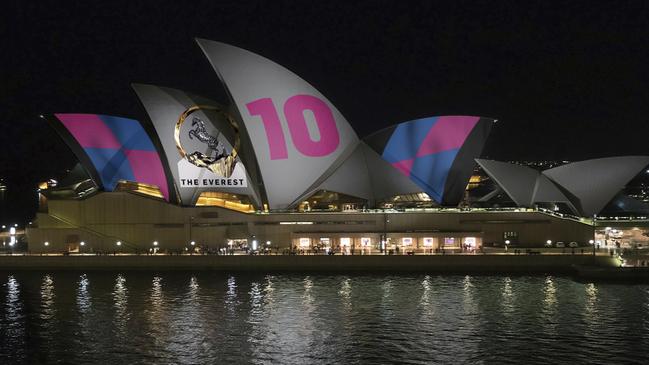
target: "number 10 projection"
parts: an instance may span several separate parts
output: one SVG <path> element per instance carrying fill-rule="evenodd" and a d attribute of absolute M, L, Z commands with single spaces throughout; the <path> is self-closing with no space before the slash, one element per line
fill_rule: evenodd
<path fill-rule="evenodd" d="M 302 155 L 312 157 L 319 157 L 328 156 L 336 150 L 340 142 L 340 136 L 332 112 L 325 102 L 316 97 L 309 95 L 295 95 L 285 102 L 283 110 L 292 142 L 296 150 Z M 288 159 L 287 143 L 277 110 L 270 98 L 262 98 L 247 104 L 248 110 L 252 116 L 260 115 L 266 133 L 271 160 Z M 309 132 L 305 114 L 312 113 L 318 130 L 319 138 L 315 141 Z"/>

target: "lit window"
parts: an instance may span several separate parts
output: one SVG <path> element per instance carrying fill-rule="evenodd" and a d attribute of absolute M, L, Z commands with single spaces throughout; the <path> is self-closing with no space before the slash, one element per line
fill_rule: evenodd
<path fill-rule="evenodd" d="M 445 237 L 444 240 L 444 245 L 447 246 L 454 246 L 455 244 L 455 238 L 453 237 Z"/>
<path fill-rule="evenodd" d="M 361 242 L 362 246 L 367 246 L 371 245 L 371 238 L 366 237 L 362 237 L 364 238 L 361 238 Z"/>
<path fill-rule="evenodd" d="M 310 245 L 310 238 L 301 238 L 300 237 L 299 242 L 300 247 L 309 247 Z"/>
<path fill-rule="evenodd" d="M 340 245 L 343 246 L 350 246 L 351 244 L 351 238 L 347 237 L 344 237 L 340 238 Z"/>
<path fill-rule="evenodd" d="M 431 237 L 427 237 L 423 238 L 423 245 L 427 247 L 432 247 L 433 245 L 433 238 Z"/>
<path fill-rule="evenodd" d="M 412 237 L 406 237 L 402 238 L 402 245 L 411 245 L 412 243 Z"/>

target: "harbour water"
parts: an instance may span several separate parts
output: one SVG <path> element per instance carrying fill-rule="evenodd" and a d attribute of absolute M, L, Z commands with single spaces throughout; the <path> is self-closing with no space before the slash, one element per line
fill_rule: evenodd
<path fill-rule="evenodd" d="M 51 272 L 18 271 L 0 273 L 0 364 L 64 363 L 69 364 L 320 364 L 453 363 L 649 363 L 649 285 L 626 285 L 576 282 L 566 277 L 544 276 L 332 275 L 231 275 L 213 272 Z"/>

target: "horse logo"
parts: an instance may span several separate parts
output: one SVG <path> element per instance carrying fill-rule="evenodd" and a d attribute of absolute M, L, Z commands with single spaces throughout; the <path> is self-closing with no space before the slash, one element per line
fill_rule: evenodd
<path fill-rule="evenodd" d="M 236 159 L 240 145 L 238 129 L 238 125 L 232 116 L 217 107 L 204 105 L 194 105 L 183 112 L 180 116 L 175 125 L 174 137 L 176 145 L 180 155 L 192 164 L 228 178 L 232 175 L 237 162 Z M 218 139 L 220 132 L 215 136 L 210 135 L 206 129 L 204 121 L 196 117 L 192 119 L 192 129 L 187 133 L 190 139 L 196 139 L 201 142 L 207 144 L 209 150 L 208 155 L 198 151 L 188 154 L 182 146 L 180 140 L 180 130 L 187 117 L 198 110 L 210 110 L 215 111 L 220 114 L 227 120 L 234 131 L 235 141 L 232 151 L 228 154 L 224 145 Z"/>

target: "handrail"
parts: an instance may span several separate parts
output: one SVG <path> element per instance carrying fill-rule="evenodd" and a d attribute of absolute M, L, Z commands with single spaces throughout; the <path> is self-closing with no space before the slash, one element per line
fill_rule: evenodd
<path fill-rule="evenodd" d="M 108 239 L 113 239 L 121 242 L 126 246 L 131 249 L 136 250 L 138 246 L 126 240 L 124 240 L 119 237 L 107 235 L 103 233 L 90 228 L 78 225 L 65 218 L 59 216 L 55 214 L 49 213 L 48 215 L 60 221 L 73 227 L 74 228 L 82 230 L 100 237 Z"/>

